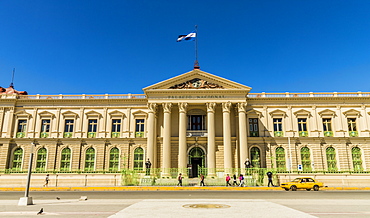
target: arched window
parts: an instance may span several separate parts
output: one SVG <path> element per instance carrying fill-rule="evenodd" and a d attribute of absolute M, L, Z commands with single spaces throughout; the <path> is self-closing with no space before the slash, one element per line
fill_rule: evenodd
<path fill-rule="evenodd" d="M 326 149 L 326 153 L 327 163 L 328 171 L 337 171 L 336 160 L 336 153 L 334 148 L 333 147 L 329 147 Z"/>
<path fill-rule="evenodd" d="M 22 166 L 23 153 L 23 149 L 22 148 L 18 148 L 14 150 L 13 156 L 12 169 L 15 170 L 21 170 Z"/>
<path fill-rule="evenodd" d="M 71 149 L 69 148 L 64 148 L 61 153 L 61 163 L 60 170 L 63 171 L 68 171 L 70 170 L 71 156 Z"/>
<path fill-rule="evenodd" d="M 134 150 L 134 170 L 143 170 L 144 156 L 144 150 L 140 147 L 139 147 Z"/>
<path fill-rule="evenodd" d="M 252 147 L 250 153 L 251 153 L 250 157 L 251 156 L 252 167 L 259 168 L 261 167 L 260 158 L 260 149 L 257 147 Z"/>
<path fill-rule="evenodd" d="M 86 150 L 85 161 L 85 171 L 94 171 L 95 163 L 95 149 L 91 147 Z"/>
<path fill-rule="evenodd" d="M 109 166 L 109 170 L 112 171 L 117 171 L 119 168 L 119 149 L 115 147 L 110 150 Z"/>
<path fill-rule="evenodd" d="M 276 165 L 277 171 L 286 171 L 286 167 L 285 154 L 285 149 L 282 147 L 277 147 L 276 150 Z"/>
<path fill-rule="evenodd" d="M 361 153 L 361 149 L 357 147 L 353 147 L 352 150 L 352 154 L 353 170 L 356 171 L 361 171 L 363 170 L 362 165 Z"/>
<path fill-rule="evenodd" d="M 301 159 L 302 167 L 303 171 L 311 171 L 311 164 L 310 153 L 310 149 L 307 147 L 302 147 L 300 151 L 301 151 Z"/>
<path fill-rule="evenodd" d="M 37 153 L 36 167 L 36 171 L 45 171 L 46 164 L 46 160 L 47 152 L 46 148 L 40 148 Z"/>

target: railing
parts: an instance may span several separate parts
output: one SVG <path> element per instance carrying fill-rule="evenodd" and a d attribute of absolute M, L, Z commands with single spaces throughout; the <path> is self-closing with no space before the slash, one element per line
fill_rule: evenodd
<path fill-rule="evenodd" d="M 39 95 L 20 95 L 19 94 L 18 99 L 145 99 L 147 95 L 143 94 L 112 94 L 94 95 L 88 95 L 84 94 L 80 95 L 61 95 L 63 94 L 57 95 L 41 95 L 37 94 Z"/>
<path fill-rule="evenodd" d="M 247 98 L 281 98 L 308 97 L 370 97 L 370 92 L 366 92 L 348 93 L 340 93 L 336 92 L 330 93 L 315 93 L 311 92 L 307 93 L 288 93 L 290 92 L 282 93 L 267 93 L 261 92 L 263 93 L 252 93 L 248 94 Z"/>

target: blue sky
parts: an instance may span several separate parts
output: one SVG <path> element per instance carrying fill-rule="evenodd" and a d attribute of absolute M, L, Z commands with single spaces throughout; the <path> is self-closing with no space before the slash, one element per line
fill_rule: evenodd
<path fill-rule="evenodd" d="M 196 1 L 132 0 L 102 1 L 88 0 L 84 1 L 66 0 L 1 0 L 0 5 L 0 86 L 8 87 L 11 81 L 12 69 L 16 67 L 15 88 L 20 91 L 25 90 L 32 94 L 142 94 L 142 88 L 192 70 L 195 57 L 194 42 L 176 42 L 177 35 L 190 33 L 198 24 L 198 37 L 199 63 L 202 70 L 251 87 L 253 93 L 262 92 L 346 92 L 369 91 L 370 53 L 370 0 L 345 1 L 339 0 L 278 0 L 251 0 L 229 1 L 208 0 Z"/>

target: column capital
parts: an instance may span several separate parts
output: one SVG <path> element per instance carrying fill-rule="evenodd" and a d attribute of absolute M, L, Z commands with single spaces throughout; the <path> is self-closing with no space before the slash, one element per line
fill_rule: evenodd
<path fill-rule="evenodd" d="M 242 103 L 237 103 L 237 107 L 239 114 L 241 112 L 246 113 L 246 111 L 247 103 L 245 102 L 240 102 Z"/>
<path fill-rule="evenodd" d="M 188 103 L 186 102 L 179 102 L 178 104 L 179 108 L 179 112 L 182 113 L 186 113 L 187 111 Z"/>
<path fill-rule="evenodd" d="M 226 103 L 222 103 L 222 110 L 225 114 L 226 111 L 226 113 L 230 113 L 230 109 L 232 104 L 230 103 L 232 102 L 224 102 Z"/>
<path fill-rule="evenodd" d="M 164 113 L 171 113 L 172 105 L 172 103 L 166 102 L 168 103 L 163 103 L 162 106 L 164 110 Z"/>
<path fill-rule="evenodd" d="M 207 108 L 207 112 L 210 113 L 214 113 L 215 111 L 215 109 L 216 103 L 212 102 L 207 102 L 206 104 Z"/>
<path fill-rule="evenodd" d="M 149 111 L 149 113 L 156 113 L 157 111 L 157 104 L 155 103 L 149 103 L 147 104 Z"/>

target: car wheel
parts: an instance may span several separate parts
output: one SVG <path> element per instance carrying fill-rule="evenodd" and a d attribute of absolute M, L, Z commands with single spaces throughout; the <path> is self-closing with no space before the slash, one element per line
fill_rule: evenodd
<path fill-rule="evenodd" d="M 319 191 L 319 186 L 316 185 L 313 187 L 314 191 Z"/>
<path fill-rule="evenodd" d="M 289 188 L 293 191 L 296 191 L 297 189 L 298 188 L 294 185 Z"/>
<path fill-rule="evenodd" d="M 287 191 L 289 191 L 289 189 L 287 188 L 283 188 Z"/>
<path fill-rule="evenodd" d="M 305 190 L 310 191 L 312 189 L 307 189 Z"/>

